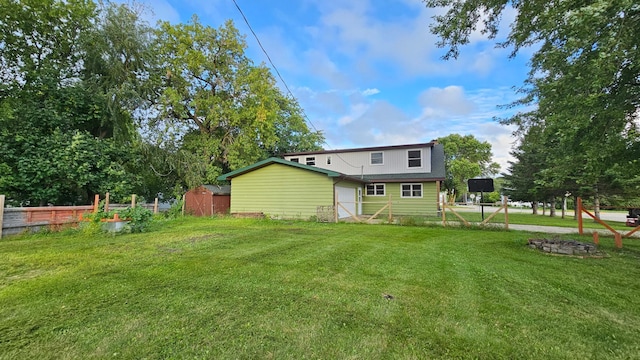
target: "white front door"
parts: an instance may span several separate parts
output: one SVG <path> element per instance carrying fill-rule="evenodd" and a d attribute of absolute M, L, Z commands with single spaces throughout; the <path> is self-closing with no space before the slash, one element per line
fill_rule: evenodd
<path fill-rule="evenodd" d="M 357 202 L 358 206 L 357 215 L 361 215 L 362 214 L 362 210 L 363 192 L 362 187 L 358 187 L 357 191 L 358 195 Z"/>
<path fill-rule="evenodd" d="M 335 190 L 337 194 L 337 198 L 340 205 L 338 205 L 338 218 L 346 218 L 351 216 L 349 212 L 354 215 L 356 215 L 356 189 L 344 187 L 336 186 Z M 347 208 L 348 212 L 344 209 Z"/>

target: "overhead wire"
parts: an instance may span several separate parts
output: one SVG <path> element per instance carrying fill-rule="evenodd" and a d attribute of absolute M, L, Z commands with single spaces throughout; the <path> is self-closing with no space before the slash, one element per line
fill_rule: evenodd
<path fill-rule="evenodd" d="M 232 0 L 235 6 L 239 12 L 243 19 L 245 23 L 253 35 L 262 51 L 265 55 L 271 66 L 274 70 L 290 96 L 297 101 L 297 99 L 290 89 L 283 77 L 274 63 L 255 32 L 243 11 L 238 4 L 236 0 Z M 300 109 L 305 119 L 317 133 L 321 133 L 320 132 L 309 118 L 304 109 L 300 105 Z M 343 158 L 337 153 L 334 154 L 339 158 L 346 164 L 352 167 L 357 168 L 361 168 L 361 166 L 357 166 L 350 163 Z M 332 151 L 331 146 L 323 138 L 323 143 Z"/>

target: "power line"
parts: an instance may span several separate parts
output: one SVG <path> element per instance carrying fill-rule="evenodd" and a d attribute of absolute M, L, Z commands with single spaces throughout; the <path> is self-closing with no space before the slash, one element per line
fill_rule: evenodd
<path fill-rule="evenodd" d="M 284 85 L 286 89 L 293 99 L 296 99 L 292 92 L 283 78 L 278 69 L 273 62 L 261 42 L 257 35 L 254 31 L 247 18 L 235 0 L 233 0 L 234 3 L 244 20 L 246 24 L 255 38 L 259 46 L 267 58 L 269 62 L 277 74 L 278 77 Z M 305 118 L 317 133 L 319 131 L 311 121 L 302 107 L 301 108 L 302 112 Z"/>
<path fill-rule="evenodd" d="M 253 29 L 244 13 L 238 4 L 236 0 L 232 0 L 242 17 L 244 21 L 253 35 L 257 42 L 259 46 L 267 58 L 272 67 L 275 71 L 278 77 L 285 87 L 287 91 L 292 98 L 297 101 L 297 99 L 292 92 L 284 79 L 278 69 L 273 62 L 271 58 L 262 44 L 259 38 Z M 315 127 L 315 126 L 306 113 L 304 109 L 301 105 L 300 108 L 303 115 L 306 120 L 317 133 L 321 132 Z M 349 163 L 338 154 L 335 155 L 348 165 L 357 168 L 361 167 Z M 323 143 L 332 151 L 331 146 L 323 138 Z"/>

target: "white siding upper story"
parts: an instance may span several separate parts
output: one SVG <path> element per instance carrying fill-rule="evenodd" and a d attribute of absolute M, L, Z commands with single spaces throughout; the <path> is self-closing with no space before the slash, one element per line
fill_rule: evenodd
<path fill-rule="evenodd" d="M 302 164 L 315 166 L 353 176 L 362 175 L 387 174 L 414 173 L 431 173 L 431 146 L 426 146 L 422 146 L 401 148 L 369 148 L 364 151 L 350 151 L 338 152 L 285 155 L 283 159 L 291 161 L 296 161 Z"/>

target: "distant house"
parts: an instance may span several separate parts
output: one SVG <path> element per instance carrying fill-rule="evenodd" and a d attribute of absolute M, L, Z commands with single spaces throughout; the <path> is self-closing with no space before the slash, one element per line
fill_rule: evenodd
<path fill-rule="evenodd" d="M 279 217 L 292 218 L 308 218 L 317 214 L 318 209 L 333 206 L 337 207 L 339 218 L 374 214 L 391 200 L 393 215 L 436 215 L 438 211 L 438 199 L 441 183 L 444 179 L 444 153 L 442 145 L 432 142 L 419 144 L 293 153 L 285 154 L 284 159 L 270 158 L 249 166 L 220 176 L 218 180 L 231 181 L 231 213 L 248 213 L 259 212 Z M 379 213 L 386 216 L 388 208 Z"/>

